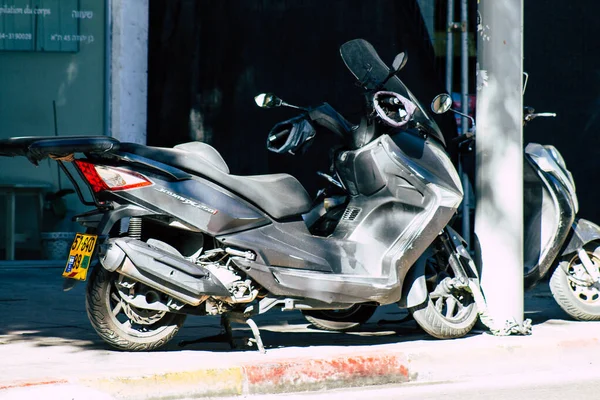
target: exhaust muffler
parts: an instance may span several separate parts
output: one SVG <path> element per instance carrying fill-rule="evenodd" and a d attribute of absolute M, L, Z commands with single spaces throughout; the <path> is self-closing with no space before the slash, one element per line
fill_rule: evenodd
<path fill-rule="evenodd" d="M 125 238 L 111 238 L 101 245 L 99 251 L 99 260 L 103 268 L 112 272 L 116 272 L 168 295 L 186 304 L 198 307 L 208 296 L 225 297 L 230 297 L 231 294 L 224 285 L 205 268 L 164 250 L 151 246 L 144 242 L 133 238 L 123 237 Z"/>

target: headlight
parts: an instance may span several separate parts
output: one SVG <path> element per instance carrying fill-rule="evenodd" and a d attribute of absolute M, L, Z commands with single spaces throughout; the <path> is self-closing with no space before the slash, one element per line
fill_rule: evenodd
<path fill-rule="evenodd" d="M 554 146 L 550 145 L 545 145 L 544 148 L 549 151 L 552 156 L 555 160 L 563 169 L 567 170 L 566 165 L 564 159 L 560 153 Z"/>

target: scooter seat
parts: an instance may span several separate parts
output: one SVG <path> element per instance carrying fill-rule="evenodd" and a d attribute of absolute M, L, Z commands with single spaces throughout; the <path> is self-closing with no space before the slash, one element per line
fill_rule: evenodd
<path fill-rule="evenodd" d="M 280 219 L 305 213 L 309 211 L 312 201 L 305 189 L 295 177 L 287 174 L 277 174 L 246 176 L 230 175 L 228 166 L 218 151 L 208 144 L 200 142 L 191 142 L 178 145 L 173 148 L 167 148 L 146 146 L 133 143 L 121 143 L 120 151 L 134 154 L 182 169 L 194 174 L 208 179 L 224 187 L 245 199 L 264 211 L 275 219 Z"/>

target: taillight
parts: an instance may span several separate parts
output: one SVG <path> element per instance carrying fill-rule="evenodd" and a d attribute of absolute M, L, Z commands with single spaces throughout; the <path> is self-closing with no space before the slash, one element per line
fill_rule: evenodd
<path fill-rule="evenodd" d="M 152 182 L 139 173 L 118 168 L 100 165 L 96 165 L 85 161 L 76 160 L 75 163 L 77 167 L 81 172 L 95 193 L 105 190 L 111 191 L 132 189 L 150 185 L 152 185 Z"/>

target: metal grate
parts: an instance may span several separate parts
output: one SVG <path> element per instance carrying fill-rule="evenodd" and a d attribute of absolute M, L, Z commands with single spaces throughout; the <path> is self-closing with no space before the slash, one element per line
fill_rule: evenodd
<path fill-rule="evenodd" d="M 361 210 L 360 208 L 352 207 L 348 207 L 344 212 L 344 213 L 342 217 L 343 220 L 354 221 L 357 217 L 360 214 Z"/>

